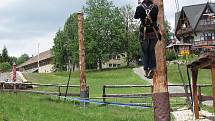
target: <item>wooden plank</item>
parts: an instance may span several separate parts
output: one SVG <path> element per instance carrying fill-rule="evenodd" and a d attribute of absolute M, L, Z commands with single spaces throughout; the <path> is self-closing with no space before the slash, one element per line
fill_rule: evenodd
<path fill-rule="evenodd" d="M 208 60 L 200 62 L 193 67 L 194 70 L 206 68 L 207 67 L 211 64 L 211 60 Z"/>
<path fill-rule="evenodd" d="M 144 96 L 144 97 L 148 96 L 152 96 L 152 94 L 150 93 L 146 94 L 148 93 L 138 93 L 134 94 L 107 94 L 103 96 L 106 97 L 132 97 L 130 98 L 135 97 L 139 97 L 142 96 L 140 97 Z"/>
<path fill-rule="evenodd" d="M 195 119 L 198 120 L 199 118 L 199 105 L 198 101 L 197 88 L 197 84 L 198 70 L 192 70 L 192 74 L 193 86 L 192 84 L 193 90 L 194 103 L 194 107 Z"/>
<path fill-rule="evenodd" d="M 104 85 L 106 89 L 107 88 L 130 88 L 143 87 L 152 87 L 152 85 Z"/>
<path fill-rule="evenodd" d="M 213 102 L 213 107 L 215 112 L 215 61 L 213 61 L 212 65 L 211 63 L 211 68 L 212 82 L 212 88 Z"/>
<path fill-rule="evenodd" d="M 201 96 L 202 101 L 214 100 L 213 99 L 213 97 L 211 96 Z"/>
<path fill-rule="evenodd" d="M 41 91 L 27 90 L 17 90 L 19 89 L 15 90 L 15 92 L 20 93 L 28 93 L 37 94 L 50 95 L 54 95 L 58 96 L 59 94 L 59 92 L 51 92 Z M 4 90 L 0 90 L 0 91 L 5 92 L 14 92 L 14 90 L 12 89 L 2 89 Z M 71 96 L 80 96 L 80 94 L 78 93 L 69 93 L 66 95 Z M 61 95 L 65 95 L 65 93 L 61 93 Z"/>

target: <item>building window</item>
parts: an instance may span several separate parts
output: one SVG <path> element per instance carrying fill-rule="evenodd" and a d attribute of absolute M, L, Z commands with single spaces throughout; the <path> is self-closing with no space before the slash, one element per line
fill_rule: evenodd
<path fill-rule="evenodd" d="M 213 32 L 208 32 L 206 33 L 202 33 L 204 34 L 200 35 L 200 41 L 210 41 L 215 40 L 215 33 Z"/>
<path fill-rule="evenodd" d="M 117 61 L 118 60 L 122 59 L 120 57 L 120 55 L 117 55 L 116 59 L 117 57 Z"/>
<path fill-rule="evenodd" d="M 109 68 L 112 68 L 113 66 L 113 64 L 109 64 Z"/>
<path fill-rule="evenodd" d="M 113 64 L 113 68 L 116 68 L 118 66 L 115 64 Z"/>
<path fill-rule="evenodd" d="M 214 18 L 210 17 L 210 14 L 212 14 L 212 12 L 208 7 L 205 12 L 202 16 L 201 22 L 200 20 L 201 25 L 208 25 L 215 24 Z"/>
<path fill-rule="evenodd" d="M 117 64 L 117 67 L 120 67 L 121 65 L 122 64 Z"/>

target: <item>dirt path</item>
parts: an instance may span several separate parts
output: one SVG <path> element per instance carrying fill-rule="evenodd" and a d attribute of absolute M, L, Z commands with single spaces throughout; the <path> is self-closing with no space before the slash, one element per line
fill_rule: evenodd
<path fill-rule="evenodd" d="M 140 68 L 134 68 L 133 70 L 135 74 L 136 74 L 142 79 L 146 81 L 150 84 L 152 85 L 153 83 L 152 79 L 149 79 L 144 76 L 144 72 L 145 73 L 142 67 L 138 67 Z M 185 93 L 185 92 L 183 87 L 169 87 L 169 92 L 172 93 Z M 171 85 L 171 83 L 168 84 Z"/>

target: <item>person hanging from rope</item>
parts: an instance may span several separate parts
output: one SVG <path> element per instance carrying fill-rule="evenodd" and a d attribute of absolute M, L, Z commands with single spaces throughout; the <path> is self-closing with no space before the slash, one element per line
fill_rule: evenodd
<path fill-rule="evenodd" d="M 136 19 L 140 19 L 141 21 L 139 39 L 143 53 L 143 64 L 145 72 L 145 76 L 150 79 L 152 79 L 156 68 L 156 61 L 155 50 L 155 46 L 158 40 L 161 40 L 161 36 L 157 22 L 158 10 L 158 6 L 153 4 L 152 0 L 144 0 L 142 3 L 137 6 L 134 18 Z"/>

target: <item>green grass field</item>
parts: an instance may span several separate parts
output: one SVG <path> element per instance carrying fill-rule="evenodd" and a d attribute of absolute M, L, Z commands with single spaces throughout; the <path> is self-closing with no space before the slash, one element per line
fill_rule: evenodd
<path fill-rule="evenodd" d="M 153 115 L 152 110 L 151 108 L 147 109 L 122 108 L 121 107 L 109 106 L 100 106 L 91 104 L 85 109 L 74 105 L 73 102 L 67 102 L 59 101 L 59 100 L 55 98 L 51 98 L 47 96 L 36 95 L 24 94 L 15 94 L 1 93 L 0 106 L 0 121 L 153 121 Z"/>
<path fill-rule="evenodd" d="M 168 80 L 169 82 L 178 84 L 182 83 L 178 68 L 178 66 L 174 64 L 170 64 L 172 65 L 168 65 Z M 211 71 L 209 70 L 199 70 L 198 75 L 198 84 L 211 84 Z M 186 82 L 187 83 L 188 83 L 187 72 L 186 66 L 185 65 L 181 65 L 181 70 Z M 212 91 L 211 88 L 205 87 L 207 88 L 202 88 L 202 92 L 207 95 L 212 95 Z M 190 71 L 190 75 L 191 77 L 191 73 Z"/>
<path fill-rule="evenodd" d="M 101 97 L 102 95 L 102 89 L 103 85 L 130 85 L 128 84 L 135 85 L 149 85 L 145 81 L 141 80 L 137 75 L 133 73 L 133 70 L 129 68 L 129 69 L 106 70 L 101 72 L 99 71 L 88 71 L 87 74 L 87 85 L 89 86 L 90 90 L 90 97 Z M 61 73 L 43 74 L 31 74 L 27 75 L 27 79 L 30 80 L 35 83 L 43 83 L 47 84 L 51 83 L 58 84 L 67 84 L 68 76 L 68 72 L 59 72 Z M 115 94 L 122 93 L 126 94 L 127 93 L 137 93 L 150 92 L 150 88 L 141 88 L 143 89 L 137 88 L 126 88 L 124 89 L 107 89 L 107 93 L 109 94 L 113 93 Z M 71 79 L 70 84 L 75 84 L 79 85 L 79 72 L 73 72 L 71 75 Z M 45 88 L 38 88 L 38 90 L 58 91 L 58 89 L 56 88 L 49 88 L 43 87 Z M 79 89 L 75 88 L 69 88 L 69 92 L 79 92 Z M 62 92 L 65 92 L 65 87 L 63 90 L 62 88 Z"/>
<path fill-rule="evenodd" d="M 112 106 L 100 106 L 92 104 L 91 103 L 87 109 L 84 109 L 73 105 L 73 102 L 67 102 L 69 103 L 62 102 L 57 99 L 46 96 L 39 95 L 21 94 L 15 94 L 1 93 L 0 106 L 0 121 L 4 119 L 6 121 L 102 121 L 100 120 L 109 121 L 153 121 L 153 114 L 152 109 L 143 109 L 143 110 L 131 108 L 124 108 Z M 100 72 L 98 71 L 87 71 L 87 82 L 90 87 L 90 97 L 101 97 L 102 93 L 102 86 L 109 84 L 131 84 L 144 85 L 148 84 L 141 80 L 138 76 L 133 73 L 132 69 L 119 69 L 115 70 L 108 70 Z M 62 73 L 42 74 L 31 74 L 27 75 L 28 80 L 37 83 L 41 83 L 48 84 L 46 83 L 61 84 L 67 84 L 68 74 L 69 73 L 63 72 Z M 138 89 L 132 88 L 130 89 L 122 89 L 108 90 L 108 93 L 134 93 L 147 92 L 151 89 Z M 107 101 L 130 102 L 143 102 L 150 101 L 147 99 L 118 99 L 116 100 L 109 100 Z M 73 72 L 71 77 L 71 84 L 79 84 L 79 72 Z M 53 88 L 45 88 L 36 88 L 36 90 L 57 91 L 57 89 Z M 72 89 L 70 88 L 69 92 L 78 92 L 80 89 Z"/>
<path fill-rule="evenodd" d="M 66 102 L 62 101 L 57 98 L 49 97 L 50 96 L 37 95 L 23 94 L 1 93 L 0 106 L 0 120 L 7 121 L 72 121 L 99 121 L 103 120 L 108 121 L 153 121 L 153 109 L 143 109 L 143 110 L 131 108 L 124 108 L 112 106 L 101 106 L 90 104 L 88 108 L 85 109 L 74 105 L 74 102 Z M 149 85 L 142 80 L 136 75 L 133 73 L 132 69 L 128 68 L 129 69 L 122 69 L 99 71 L 87 71 L 87 83 L 90 88 L 90 97 L 102 97 L 102 85 L 126 85 L 130 84 L 135 85 Z M 43 74 L 30 74 L 26 75 L 27 79 L 35 83 L 52 84 L 66 84 L 68 79 L 68 72 L 60 72 L 59 73 Z M 150 92 L 150 88 L 128 88 L 130 89 L 124 88 L 126 89 L 108 89 L 106 93 L 124 93 L 145 93 Z M 168 65 L 168 80 L 172 83 L 182 83 L 179 75 L 178 70 L 176 65 Z M 115 101 L 124 103 L 135 102 L 141 103 L 142 102 L 151 103 L 151 99 L 108 99 L 109 102 Z M 210 71 L 204 70 L 199 72 L 199 83 L 210 83 Z M 185 106 L 184 99 L 178 98 L 171 98 L 171 108 Z M 79 84 L 79 72 L 73 72 L 71 76 L 71 84 Z M 39 87 L 34 90 L 57 91 L 59 90 L 56 88 Z M 205 94 L 209 94 L 210 96 L 211 90 L 207 88 L 203 90 Z M 70 87 L 69 92 L 79 92 L 79 89 L 71 88 Z M 186 70 L 185 66 L 182 66 L 183 75 L 186 75 Z M 176 106 L 175 102 L 181 104 Z M 62 88 L 62 92 L 66 91 Z M 204 109 L 210 109 L 209 107 Z"/>

